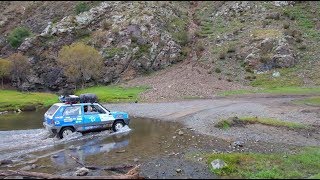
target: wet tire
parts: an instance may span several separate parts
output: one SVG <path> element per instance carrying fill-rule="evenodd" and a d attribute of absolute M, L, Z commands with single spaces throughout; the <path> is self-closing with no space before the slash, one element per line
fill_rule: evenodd
<path fill-rule="evenodd" d="M 71 134 L 75 131 L 73 127 L 65 127 L 61 129 L 58 135 L 60 139 L 62 139 Z"/>
<path fill-rule="evenodd" d="M 112 130 L 115 132 L 119 131 L 119 129 L 123 128 L 125 125 L 123 121 L 122 120 L 118 120 L 114 122 L 112 126 Z"/>

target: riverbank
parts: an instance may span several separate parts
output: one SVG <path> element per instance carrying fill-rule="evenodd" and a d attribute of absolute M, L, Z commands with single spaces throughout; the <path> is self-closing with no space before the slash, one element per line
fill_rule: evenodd
<path fill-rule="evenodd" d="M 228 177 L 257 178 L 318 178 L 318 167 L 313 159 L 313 156 L 320 153 L 320 134 L 318 130 L 320 113 L 318 106 L 299 105 L 295 102 L 305 98 L 304 96 L 295 96 L 291 95 L 283 96 L 271 96 L 247 95 L 244 97 L 224 97 L 206 100 L 192 100 L 176 102 L 158 103 L 140 103 L 104 104 L 108 109 L 125 111 L 134 117 L 145 117 L 182 123 L 186 129 L 190 129 L 199 134 L 209 137 L 207 141 L 207 146 L 213 142 L 210 139 L 221 139 L 229 144 L 230 150 L 225 147 L 223 151 L 219 153 L 208 150 L 204 151 L 198 158 L 205 160 L 210 170 L 215 174 Z M 243 124 L 239 126 L 232 126 L 226 129 L 215 126 L 222 120 L 232 117 L 245 117 L 272 118 L 271 124 L 265 121 L 259 122 Z M 210 163 L 215 159 L 221 159 L 228 165 L 220 170 L 213 170 Z M 286 126 L 279 126 L 279 124 L 299 124 L 298 128 Z M 262 165 L 267 158 L 272 166 L 268 166 Z M 301 169 L 298 173 L 296 166 L 306 167 Z M 293 163 L 297 165 L 288 167 L 288 163 Z M 313 128 L 300 128 L 300 125 Z M 260 167 L 254 171 L 252 167 Z M 239 160 L 234 162 L 234 158 Z"/>
<path fill-rule="evenodd" d="M 14 111 L 18 112 L 23 111 L 34 111 L 40 108 L 48 108 L 53 104 L 59 102 L 58 95 L 52 93 L 34 92 L 20 92 L 16 90 L 0 90 L 0 114 L 5 112 Z M 120 102 L 136 102 L 140 101 L 139 94 L 144 91 L 148 89 L 147 87 L 134 87 L 126 88 L 119 86 L 96 86 L 94 87 L 86 88 L 76 91 L 74 95 L 78 95 L 85 93 L 92 93 L 97 95 L 100 102 L 111 102 L 115 103 Z"/>
<path fill-rule="evenodd" d="M 1 93 L 0 100 L 0 112 L 7 111 L 33 111 L 40 107 L 48 107 L 52 105 L 53 103 L 58 102 L 58 96 L 54 94 L 49 93 L 33 92 L 19 92 L 15 90 L 0 90 L 0 95 Z"/>

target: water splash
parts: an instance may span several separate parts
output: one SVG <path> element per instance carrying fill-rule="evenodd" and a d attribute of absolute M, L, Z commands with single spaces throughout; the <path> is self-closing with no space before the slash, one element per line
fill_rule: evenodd
<path fill-rule="evenodd" d="M 98 133 L 91 133 L 84 135 L 79 132 L 75 132 L 66 137 L 62 139 L 58 139 L 57 137 L 50 137 L 50 133 L 44 129 L 21 130 L 7 131 L 0 131 L 0 160 L 9 159 L 15 159 L 20 162 L 22 159 L 27 157 L 26 154 L 51 148 L 60 144 L 66 144 L 80 142 L 98 138 L 99 140 L 114 136 L 118 137 L 122 137 L 128 134 L 132 130 L 127 126 L 125 126 L 117 132 L 112 132 L 108 130 L 102 131 Z"/>

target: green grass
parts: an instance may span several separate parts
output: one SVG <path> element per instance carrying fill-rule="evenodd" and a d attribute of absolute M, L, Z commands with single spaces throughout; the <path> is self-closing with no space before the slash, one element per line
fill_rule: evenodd
<path fill-rule="evenodd" d="M 278 72 L 280 72 L 280 77 L 273 77 L 272 75 L 272 71 L 266 73 L 260 74 L 256 74 L 256 79 L 253 80 L 250 84 L 257 89 L 243 90 L 235 90 L 222 92 L 217 95 L 223 96 L 234 95 L 248 94 L 257 93 L 283 94 L 311 94 L 320 93 L 320 87 L 301 87 L 303 86 L 303 82 L 302 78 L 297 75 L 298 68 L 285 68 L 281 69 L 277 69 Z"/>
<path fill-rule="evenodd" d="M 138 101 L 139 99 L 139 93 L 143 92 L 143 91 L 147 90 L 147 87 L 134 87 L 126 88 L 118 86 L 97 86 L 88 88 L 85 89 L 79 90 L 74 94 L 79 95 L 85 93 L 92 93 L 97 95 L 99 100 L 99 102 L 131 102 Z"/>
<path fill-rule="evenodd" d="M 257 87 L 269 88 L 284 87 L 301 86 L 303 85 L 303 81 L 301 77 L 297 76 L 297 71 L 299 71 L 299 69 L 295 68 L 285 68 L 281 69 L 275 69 L 280 73 L 280 77 L 272 77 L 273 71 L 261 74 L 256 74 L 256 79 L 253 81 L 251 83 L 252 86 Z"/>
<path fill-rule="evenodd" d="M 287 95 L 310 94 L 315 94 L 320 93 L 320 87 L 309 87 L 311 88 L 305 87 L 275 87 L 273 88 L 267 88 L 252 90 L 237 90 L 225 91 L 217 94 L 220 96 L 240 95 L 247 94 L 268 93 L 266 94 L 283 94 Z"/>
<path fill-rule="evenodd" d="M 260 118 L 254 117 L 241 117 L 240 120 L 249 122 L 250 123 L 258 123 L 270 126 L 283 127 L 287 127 L 293 129 L 300 128 L 307 128 L 307 126 L 303 125 L 303 124 L 291 122 L 278 120 L 276 119 L 270 118 L 266 118 L 258 117 Z"/>
<path fill-rule="evenodd" d="M 58 102 L 58 96 L 54 94 L 46 93 L 34 93 L 20 92 L 12 90 L 0 90 L 0 95 L 1 93 L 0 100 L 0 111 L 4 111 L 8 110 L 9 111 L 13 110 L 22 109 L 27 106 L 32 105 L 43 107 L 48 107 L 54 103 Z"/>
<path fill-rule="evenodd" d="M 320 173 L 317 174 L 312 176 L 307 179 L 320 179 Z"/>
<path fill-rule="evenodd" d="M 232 122 L 228 120 L 222 120 L 220 121 L 214 126 L 224 130 L 228 129 L 232 126 Z"/>
<path fill-rule="evenodd" d="M 206 156 L 208 161 L 207 162 L 211 168 L 211 162 L 216 159 L 221 159 L 228 165 L 221 169 L 216 170 L 210 169 L 213 173 L 218 175 L 233 178 L 237 178 L 254 179 L 258 178 L 269 179 L 306 178 L 319 178 L 320 160 L 320 147 L 309 147 L 300 150 L 300 152 L 294 154 L 276 153 L 272 154 L 250 153 L 241 153 L 219 154 L 210 154 Z"/>
<path fill-rule="evenodd" d="M 314 106 L 320 106 L 320 97 L 315 97 L 311 98 L 308 98 L 300 100 L 297 100 L 293 102 L 296 104 L 304 104 Z"/>
<path fill-rule="evenodd" d="M 248 124 L 252 124 L 257 123 L 269 126 L 282 127 L 286 127 L 290 129 L 305 129 L 310 128 L 307 126 L 299 123 L 284 121 L 280 120 L 271 118 L 259 117 L 241 117 L 239 118 L 235 118 L 223 119 L 216 124 L 215 127 L 217 127 L 221 129 L 228 129 L 233 126 L 235 126 L 238 124 L 243 124 L 241 125 Z"/>
<path fill-rule="evenodd" d="M 298 4 L 293 7 L 287 7 L 284 9 L 284 13 L 291 17 L 294 17 L 296 21 L 298 28 L 304 31 L 305 36 L 311 38 L 315 40 L 320 40 L 320 33 L 314 28 L 315 26 L 315 22 L 311 19 L 318 16 L 319 14 L 315 14 L 308 10 L 310 8 L 305 6 L 305 4 Z M 320 10 L 319 4 L 318 2 L 318 8 L 316 9 Z"/>
<path fill-rule="evenodd" d="M 272 38 L 277 38 L 281 36 L 281 31 L 280 31 L 276 29 L 254 29 L 252 33 L 253 33 L 253 37 L 257 39 Z"/>

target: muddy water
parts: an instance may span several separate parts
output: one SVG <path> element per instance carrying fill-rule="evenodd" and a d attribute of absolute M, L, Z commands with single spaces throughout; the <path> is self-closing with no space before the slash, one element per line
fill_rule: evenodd
<path fill-rule="evenodd" d="M 196 134 L 193 130 L 184 127 L 178 123 L 142 118 L 132 118 L 129 127 L 123 128 L 120 132 L 114 133 L 108 130 L 83 134 L 79 133 L 74 133 L 65 139 L 58 139 L 54 137 L 50 137 L 48 133 L 42 126 L 43 112 L 39 111 L 40 112 L 5 115 L 0 116 L 0 161 L 6 159 L 13 160 L 12 164 L 0 166 L 0 169 L 10 169 L 14 170 L 23 168 L 28 170 L 42 172 L 65 175 L 72 175 L 77 169 L 77 167 L 88 166 L 94 166 L 101 167 L 125 164 L 141 164 L 141 175 L 148 178 L 193 178 L 197 179 L 218 178 L 210 173 L 205 160 L 202 155 L 214 152 L 229 152 L 234 151 L 255 152 L 288 151 L 290 147 L 287 147 L 281 144 L 272 144 L 264 142 L 251 142 L 247 141 L 244 147 L 240 149 L 235 149 L 230 146 L 231 142 L 208 136 Z M 90 171 L 89 175 L 108 175 L 113 172 L 100 170 Z M 177 168 L 182 171 L 177 173 Z M 33 165 L 32 169 L 29 168 Z"/>
<path fill-rule="evenodd" d="M 145 176 L 156 178 L 167 177 L 177 177 L 175 169 L 183 166 L 193 172 L 195 168 L 193 162 L 182 165 L 184 163 L 181 152 L 191 148 L 195 149 L 199 146 L 200 136 L 187 133 L 192 131 L 183 128 L 181 124 L 170 122 L 164 122 L 157 120 L 138 118 L 132 118 L 130 126 L 123 128 L 120 132 L 114 133 L 108 130 L 83 134 L 79 133 L 74 133 L 70 137 L 61 140 L 54 137 L 50 137 L 46 130 L 42 126 L 43 111 L 38 112 L 4 115 L 0 117 L 1 130 L 0 131 L 0 160 L 9 159 L 15 162 L 10 165 L 0 167 L 0 169 L 17 169 L 24 168 L 36 163 L 37 167 L 32 171 L 44 172 L 58 174 L 73 175 L 68 173 L 74 172 L 82 164 L 88 166 L 106 166 L 124 164 L 141 164 L 145 163 L 142 168 L 146 170 Z M 172 171 L 171 176 L 166 176 L 154 167 L 158 167 L 161 163 L 166 164 L 168 169 Z M 212 174 L 207 172 L 200 175 L 187 176 L 185 177 L 204 178 L 213 178 Z M 208 171 L 204 161 L 201 166 L 201 171 Z M 185 135 L 178 135 L 179 130 L 183 130 Z M 107 172 L 100 172 L 92 175 L 102 175 Z M 163 161 L 162 156 L 168 159 Z"/>
<path fill-rule="evenodd" d="M 10 113 L 5 115 L 0 115 L 0 131 L 15 130 L 35 129 L 42 128 L 42 125 L 43 115 L 46 111 L 46 109 L 43 109 L 41 110 L 29 112 L 14 113 Z"/>

